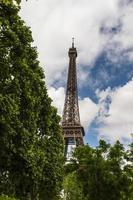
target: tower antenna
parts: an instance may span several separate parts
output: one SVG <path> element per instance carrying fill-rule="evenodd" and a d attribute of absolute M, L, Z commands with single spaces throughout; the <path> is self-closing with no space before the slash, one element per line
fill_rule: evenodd
<path fill-rule="evenodd" d="M 72 48 L 74 48 L 74 37 L 72 37 Z"/>

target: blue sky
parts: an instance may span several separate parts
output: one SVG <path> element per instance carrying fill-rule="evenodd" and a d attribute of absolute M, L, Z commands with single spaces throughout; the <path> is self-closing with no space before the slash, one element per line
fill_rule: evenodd
<path fill-rule="evenodd" d="M 131 133 L 133 133 L 133 27 L 132 23 L 133 15 L 133 1 L 125 0 L 112 0 L 110 1 L 104 0 L 35 0 L 27 2 L 23 0 L 20 14 L 28 26 L 30 26 L 33 34 L 34 43 L 33 45 L 37 46 L 40 63 L 44 69 L 46 76 L 46 82 L 49 94 L 53 100 L 53 104 L 57 107 L 59 113 L 61 116 L 64 103 L 68 64 L 68 50 L 71 45 L 71 38 L 75 36 L 75 43 L 78 53 L 77 63 L 79 96 L 79 102 L 81 122 L 86 131 L 85 142 L 93 146 L 97 145 L 99 139 L 102 138 L 110 142 L 115 142 L 118 138 L 121 142 L 126 143 L 131 142 Z"/>
<path fill-rule="evenodd" d="M 88 95 L 97 105 L 99 100 L 95 92 L 96 92 L 97 89 L 101 90 L 105 90 L 109 87 L 112 90 L 116 88 L 124 86 L 127 82 L 131 81 L 133 77 L 133 63 L 132 61 L 124 60 L 124 59 L 121 61 L 118 60 L 118 65 L 122 65 L 119 68 L 116 64 L 109 60 L 107 55 L 106 52 L 103 52 L 97 59 L 93 67 L 90 71 L 90 75 L 89 75 L 88 79 L 90 78 L 89 83 L 84 86 L 84 90 L 82 90 L 82 87 L 79 91 L 79 95 L 83 97 L 85 97 Z M 97 145 L 98 141 L 98 136 L 97 138 L 98 132 L 98 126 L 96 122 L 96 119 L 93 120 L 89 128 L 88 133 L 85 138 L 87 142 L 90 141 L 91 141 L 91 145 Z M 111 99 L 109 99 L 107 104 L 108 108 L 111 102 Z M 133 105 L 133 104 L 131 105 L 132 107 Z"/>

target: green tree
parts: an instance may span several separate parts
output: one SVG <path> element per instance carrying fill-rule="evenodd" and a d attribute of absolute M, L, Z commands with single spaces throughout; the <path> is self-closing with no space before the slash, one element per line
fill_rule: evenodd
<path fill-rule="evenodd" d="M 126 176 L 128 177 L 129 183 L 129 187 L 127 191 L 126 189 L 126 196 L 124 192 L 123 194 L 123 199 L 126 200 L 127 198 L 127 194 L 128 196 L 128 200 L 132 200 L 133 194 L 133 144 L 132 142 L 130 146 L 129 144 L 129 149 L 127 150 L 125 155 L 126 165 L 125 164 L 124 169 Z"/>
<path fill-rule="evenodd" d="M 132 189 L 133 181 L 132 166 L 131 162 L 128 162 L 128 159 L 131 159 L 131 150 L 125 151 L 123 145 L 118 141 L 112 146 L 106 143 L 105 141 L 101 140 L 97 148 L 93 148 L 87 145 L 85 146 L 79 147 L 75 150 L 74 154 L 74 158 L 71 164 L 66 166 L 66 174 L 72 173 L 74 171 L 77 180 L 77 184 L 82 186 L 82 190 L 84 198 L 82 199 L 93 200 L 107 200 L 105 199 L 112 200 L 126 200 L 126 199 L 130 200 L 132 197 Z"/>
<path fill-rule="evenodd" d="M 9 197 L 5 195 L 0 195 L 0 200 L 17 200 L 15 198 Z"/>
<path fill-rule="evenodd" d="M 85 200 L 86 198 L 84 197 L 83 190 L 81 182 L 79 182 L 75 173 L 76 172 L 72 172 L 72 173 L 67 174 L 64 179 L 64 185 L 63 183 L 64 189 L 64 196 L 66 200 Z"/>
<path fill-rule="evenodd" d="M 42 69 L 39 65 L 36 48 L 31 46 L 33 41 L 30 29 L 25 24 L 23 20 L 19 17 L 18 13 L 20 9 L 19 1 L 4 1 L 0 1 L 0 192 L 9 195 L 13 195 L 20 199 L 25 199 L 29 197 L 33 200 L 37 198 L 37 196 L 41 199 L 56 199 L 61 188 L 63 167 L 63 141 L 61 129 L 59 125 L 60 120 L 58 116 L 55 108 L 51 106 L 51 100 L 48 96 L 44 80 L 44 74 Z"/>

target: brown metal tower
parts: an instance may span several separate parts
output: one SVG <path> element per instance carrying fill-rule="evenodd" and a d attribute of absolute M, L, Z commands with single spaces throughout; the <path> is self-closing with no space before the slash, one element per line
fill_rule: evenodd
<path fill-rule="evenodd" d="M 81 126 L 80 119 L 78 101 L 78 97 L 77 80 L 76 63 L 77 51 L 75 47 L 74 46 L 74 39 L 73 37 L 72 46 L 71 48 L 70 48 L 68 53 L 69 57 L 69 61 L 68 78 L 67 83 L 66 96 L 65 101 L 63 114 L 62 119 L 62 126 L 64 135 L 65 143 L 65 156 L 69 161 L 69 157 L 70 159 L 72 155 L 72 151 L 76 146 L 83 145 L 83 136 L 85 135 L 84 130 L 85 129 Z"/>

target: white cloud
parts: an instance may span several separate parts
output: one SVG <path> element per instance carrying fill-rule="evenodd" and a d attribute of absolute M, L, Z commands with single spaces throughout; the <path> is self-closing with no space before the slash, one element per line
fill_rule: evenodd
<path fill-rule="evenodd" d="M 52 100 L 53 100 L 53 104 L 58 110 L 58 114 L 61 115 L 62 115 L 64 103 L 65 97 L 65 89 L 62 87 L 61 87 L 57 89 L 53 88 L 55 87 L 51 87 L 48 89 L 48 93 Z"/>
<path fill-rule="evenodd" d="M 121 11 L 120 16 L 122 23 L 122 27 L 121 31 L 117 34 L 115 35 L 114 40 L 114 41 L 119 42 L 121 43 L 123 48 L 125 49 L 132 48 L 133 46 L 133 36 L 132 38 L 133 32 L 133 26 L 130 24 L 132 24 L 133 14 L 133 2 L 132 4 L 128 5 L 123 6 L 125 7 L 121 7 Z"/>
<path fill-rule="evenodd" d="M 105 100 L 107 96 L 110 96 L 112 100 L 110 105 L 108 109 L 105 108 L 104 112 L 101 112 L 102 116 L 103 115 L 100 120 L 101 124 L 101 126 L 99 130 L 100 134 L 100 137 L 108 138 L 109 140 L 114 141 L 117 139 L 120 139 L 121 141 L 130 140 L 131 142 L 131 133 L 133 133 L 133 80 L 131 80 L 125 85 L 116 89 L 113 91 L 109 90 L 103 91 L 100 93 L 99 92 L 99 96 L 101 99 L 100 104 L 102 105 L 103 101 Z"/>
<path fill-rule="evenodd" d="M 89 97 L 85 97 L 87 98 L 81 99 L 79 100 L 79 104 L 80 112 L 81 122 L 83 126 L 84 126 L 86 130 L 88 129 L 91 123 L 95 118 L 97 115 L 98 111 L 98 107 Z"/>
<path fill-rule="evenodd" d="M 87 97 L 88 98 L 80 99 L 79 100 L 79 106 L 81 122 L 82 126 L 87 130 L 91 123 L 94 119 L 96 116 L 98 111 L 98 107 L 97 106 L 91 99 Z M 58 112 L 61 116 L 62 114 L 64 104 L 65 96 L 65 92 L 64 88 L 60 87 L 61 88 L 56 89 L 52 87 L 50 89 L 49 87 L 48 93 L 50 97 L 51 97 L 53 101 L 53 104 L 56 108 L 57 106 Z"/>
<path fill-rule="evenodd" d="M 56 80 L 62 79 L 61 73 L 65 69 L 68 64 L 67 51 L 71 44 L 71 37 L 74 36 L 76 41 L 76 45 L 78 49 L 79 55 L 78 59 L 79 65 L 84 65 L 93 64 L 99 54 L 107 47 L 108 43 L 111 38 L 110 34 L 102 34 L 100 31 L 101 26 L 105 23 L 111 26 L 115 26 L 118 22 L 122 12 L 119 5 L 120 0 L 113 0 L 109 1 L 105 0 L 68 0 L 34 0 L 26 2 L 22 1 L 22 5 L 21 16 L 25 19 L 27 23 L 31 28 L 33 33 L 33 37 L 38 48 L 39 52 L 39 58 L 41 62 L 42 66 L 45 66 L 46 78 L 49 84 Z M 124 28 L 123 33 L 126 28 L 127 20 L 123 17 Z M 128 35 L 128 32 L 122 40 L 126 38 L 131 37 L 132 29 Z M 128 10 L 125 10 L 125 13 L 128 13 Z"/>
<path fill-rule="evenodd" d="M 132 20 L 133 18 L 133 2 L 130 1 L 130 4 L 128 4 L 128 0 L 122 1 L 122 0 L 119 2 L 123 2 L 122 6 L 120 6 L 119 11 L 119 20 L 120 26 L 121 26 L 119 31 L 111 37 L 111 40 L 108 45 L 108 58 L 114 62 L 117 63 L 122 63 L 123 61 L 123 59 L 132 62 L 133 60 L 133 36 L 132 38 L 133 32 Z M 111 25 L 108 25 L 108 20 L 107 22 L 107 27 Z M 119 67 L 124 67 L 121 65 L 119 65 Z"/>

